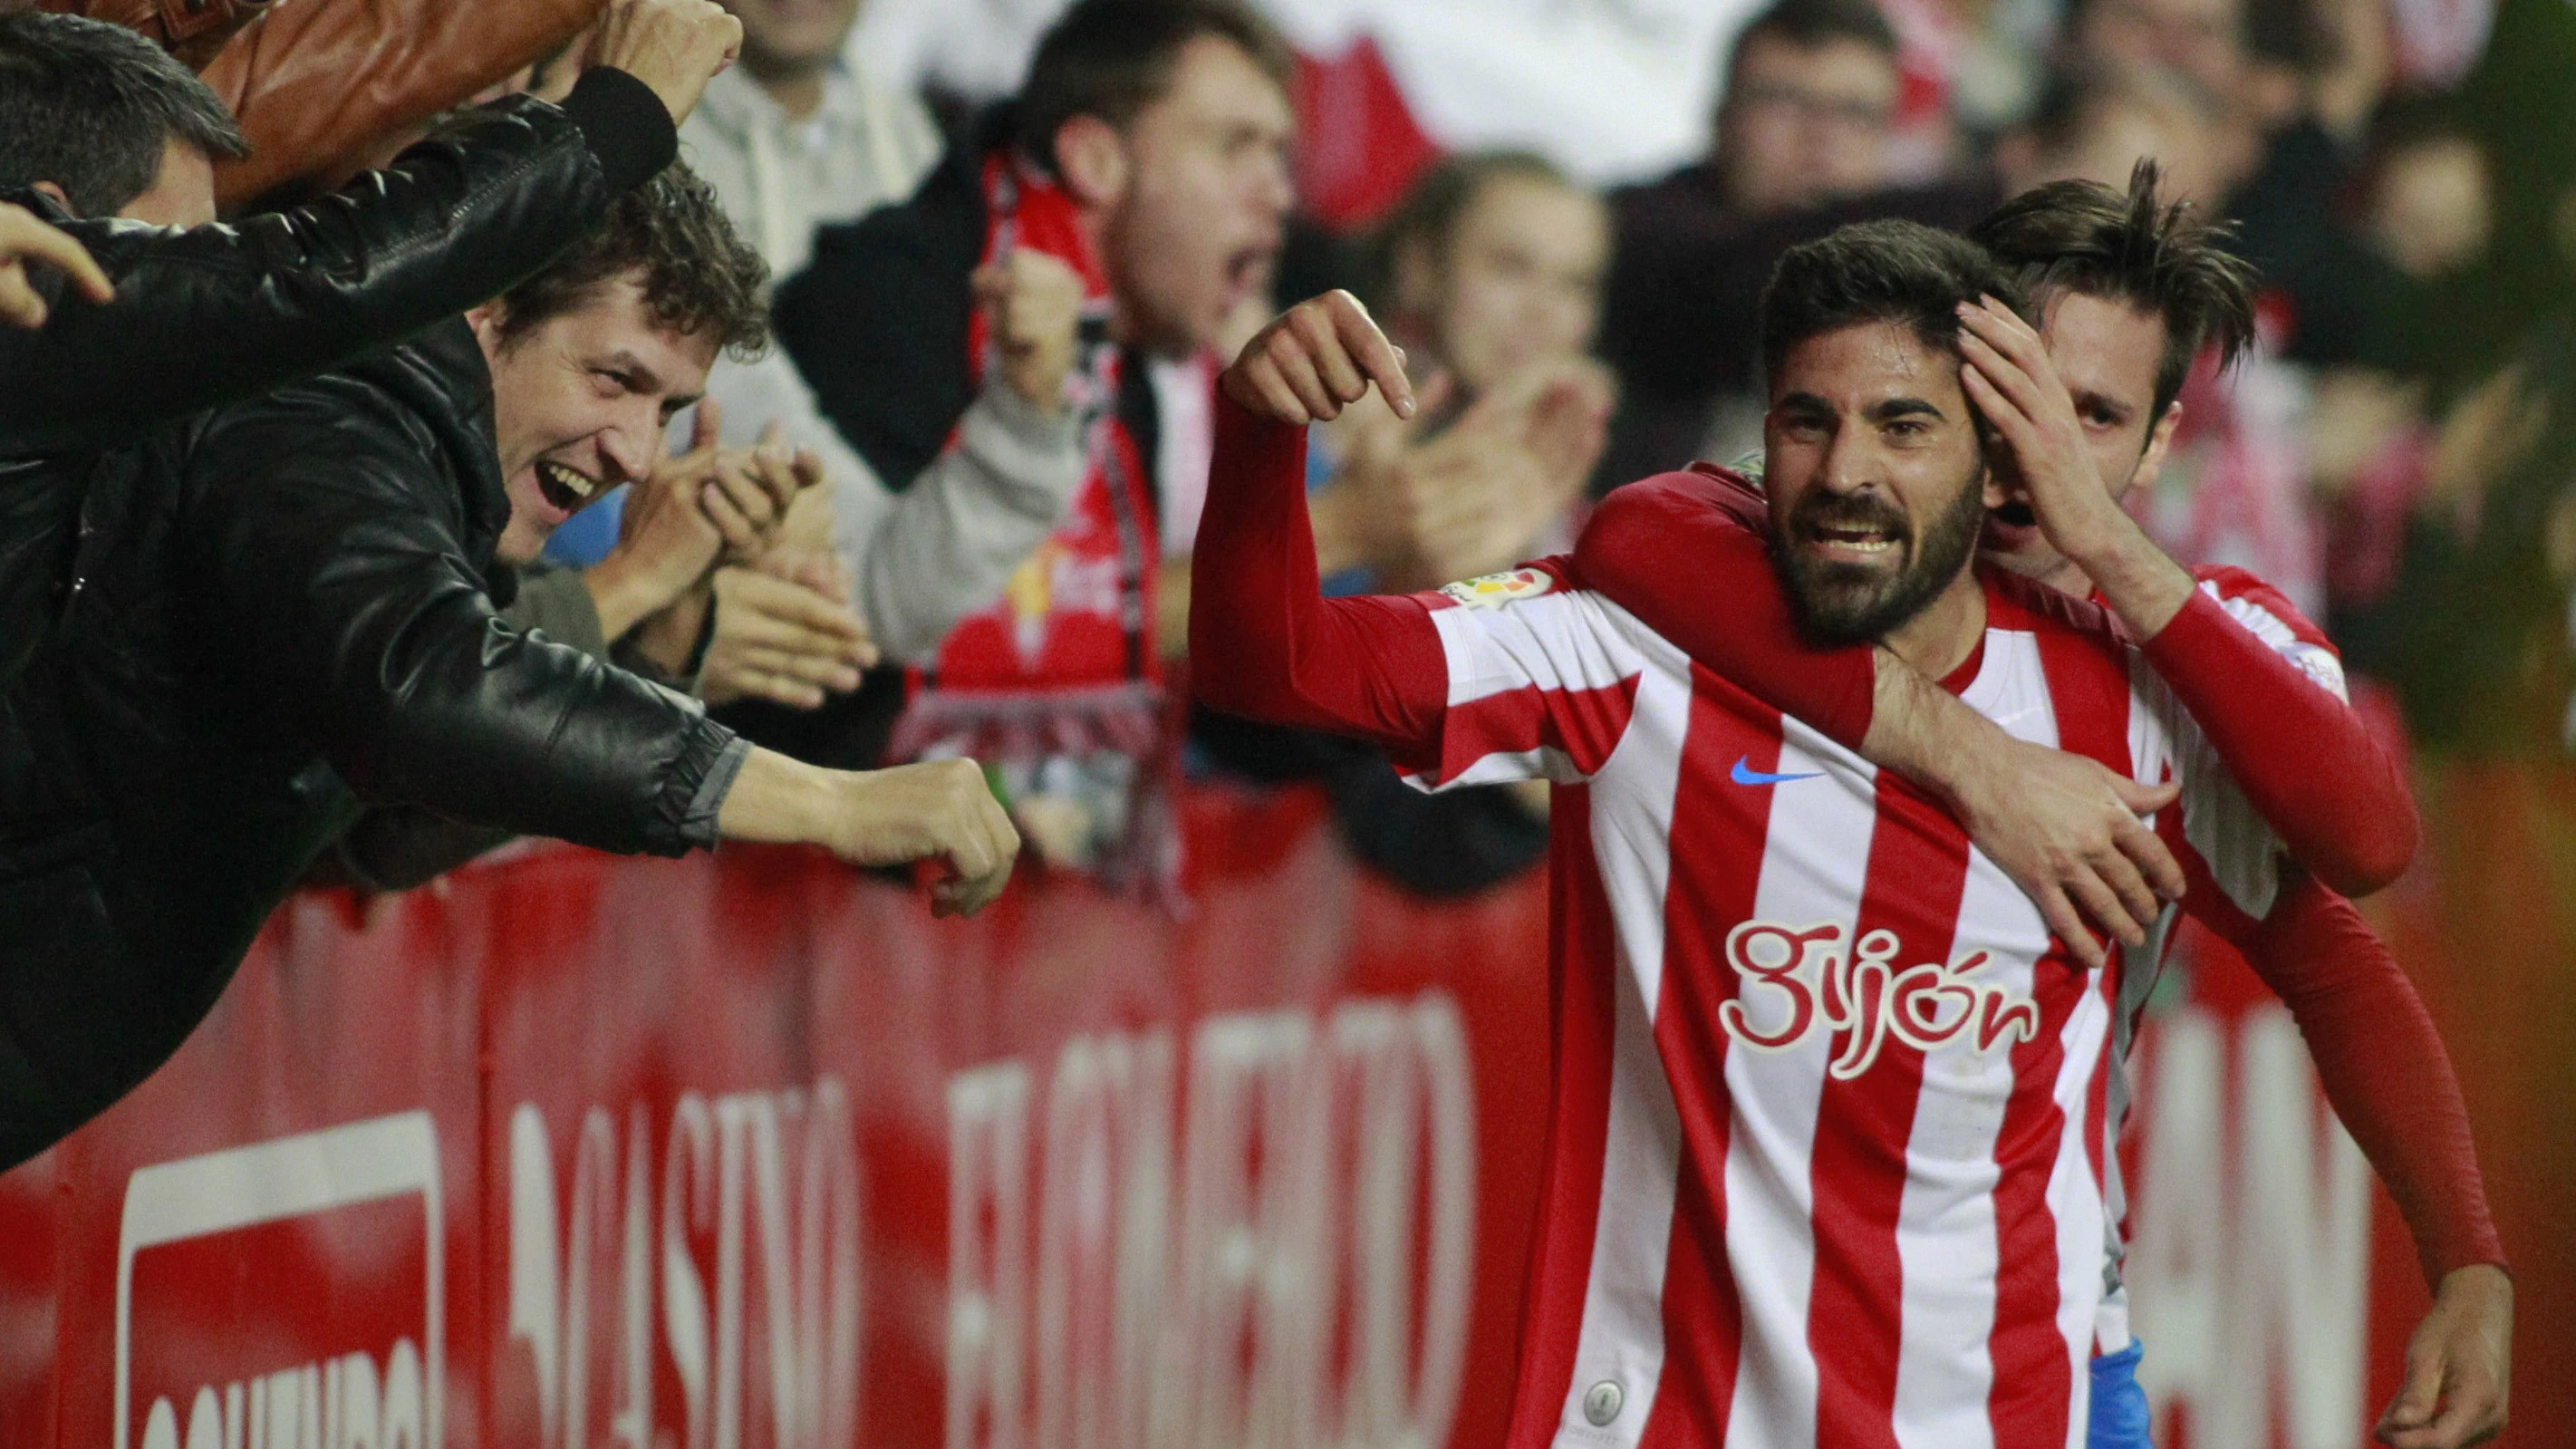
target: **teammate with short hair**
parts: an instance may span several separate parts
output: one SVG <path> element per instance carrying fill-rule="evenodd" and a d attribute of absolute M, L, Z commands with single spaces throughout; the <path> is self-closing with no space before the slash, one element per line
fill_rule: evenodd
<path fill-rule="evenodd" d="M 2101 1134 L 2122 968 L 2087 971 L 2094 941 L 2054 937 L 2034 902 L 1929 797 L 1703 667 L 1557 561 L 1413 599 L 1319 599 L 1302 503 L 1300 423 L 1334 414 L 1373 382 L 1409 407 L 1401 365 L 1354 302 L 1336 295 L 1303 305 L 1267 327 L 1227 373 L 1192 623 L 1201 696 L 1216 708 L 1372 738 L 1427 788 L 1533 777 L 1553 780 L 1558 1064 L 1546 1198 L 1533 1267 L 1511 1444 L 1718 1444 L 1751 1431 L 1767 1441 L 2064 1444 L 2084 1422 L 2110 1204 Z M 2275 899 L 2277 843 L 2105 612 L 1970 559 L 1985 510 L 2003 502 L 1961 383 L 1958 306 L 2012 287 L 1973 243 L 1904 223 L 1869 223 L 1791 251 L 1765 300 L 1763 344 L 1773 409 L 1765 461 L 1786 607 L 1809 634 L 1883 647 L 2010 733 L 2075 814 L 2171 809 L 2163 843 L 2189 865 L 2189 907 L 2261 918 Z M 2145 886 L 2184 894 L 2157 851 L 2135 852 Z"/>

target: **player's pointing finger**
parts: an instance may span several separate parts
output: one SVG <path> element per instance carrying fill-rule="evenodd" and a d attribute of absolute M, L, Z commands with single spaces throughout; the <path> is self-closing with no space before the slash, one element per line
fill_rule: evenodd
<path fill-rule="evenodd" d="M 1399 417 L 1410 418 L 1415 412 L 1414 395 L 1397 350 L 1369 316 L 1363 306 L 1347 292 L 1335 291 L 1325 297 L 1341 344 L 1358 366 L 1377 386 Z"/>

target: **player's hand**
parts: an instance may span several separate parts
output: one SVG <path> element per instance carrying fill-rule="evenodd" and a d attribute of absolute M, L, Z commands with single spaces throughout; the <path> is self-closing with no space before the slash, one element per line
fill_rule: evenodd
<path fill-rule="evenodd" d="M 1073 365 L 1084 290 L 1080 277 L 1061 259 L 1027 248 L 1015 248 L 1000 262 L 976 269 L 969 281 L 998 350 L 1004 379 L 1013 391 L 1046 414 L 1060 413 L 1066 405 L 1065 383 Z"/>
<path fill-rule="evenodd" d="M 1347 291 L 1334 290 L 1289 309 L 1258 331 L 1220 379 L 1220 386 L 1235 403 L 1258 416 L 1299 425 L 1333 419 L 1375 385 L 1400 419 L 1413 417 L 1416 405 L 1400 351 L 1382 333 L 1360 302 Z"/>
<path fill-rule="evenodd" d="M 937 861 L 946 873 L 931 888 L 935 916 L 971 916 L 998 895 L 1007 883 L 1021 837 L 988 785 L 980 766 L 968 759 L 948 759 L 838 776 L 839 799 L 829 846 L 843 861 L 859 866 L 886 866 L 927 859 Z"/>
<path fill-rule="evenodd" d="M 81 295 L 96 304 L 113 299 L 113 284 L 96 262 L 76 240 L 15 205 L 0 205 L 0 323 L 32 330 L 41 327 L 48 317 L 48 306 L 30 283 L 29 266 L 46 264 L 65 272 Z"/>
<path fill-rule="evenodd" d="M 2023 492 L 2044 535 L 2058 552 L 2082 564 L 2113 543 L 2126 519 L 2101 477 L 2070 393 L 2053 365 L 2041 336 L 2009 308 L 1989 296 L 1977 304 L 1960 304 L 1963 389 L 2005 445 L 2007 456 L 1996 460 L 2005 486 Z"/>
<path fill-rule="evenodd" d="M 739 55 L 742 39 L 741 23 L 713 0 L 611 0 L 596 24 L 585 67 L 612 67 L 626 72 L 654 91 L 677 125 L 693 111 L 708 81 L 728 67 Z"/>
<path fill-rule="evenodd" d="M 818 709 L 830 693 L 845 693 L 859 687 L 864 669 L 877 663 L 879 653 L 865 625 L 845 597 L 813 586 L 817 581 L 755 568 L 719 569 L 713 580 L 714 623 L 699 675 L 699 695 L 710 707 L 753 697 L 797 709 Z"/>
<path fill-rule="evenodd" d="M 2187 883 L 2178 862 L 2140 817 L 2174 804 L 2180 785 L 2143 786 L 2086 757 L 2007 738 L 1992 747 L 1981 746 L 1949 783 L 1972 841 L 2036 902 L 2050 929 L 2086 968 L 2103 966 L 2107 956 L 2095 930 L 2131 945 L 2143 944 L 2169 899 L 2179 899 Z"/>
<path fill-rule="evenodd" d="M 2453 1270 L 2440 1281 L 2432 1307 L 2409 1340 L 2404 1385 L 2375 1428 L 2375 1438 L 2392 1449 L 2459 1449 L 2493 1440 L 2506 1424 L 2513 1302 L 2511 1279 L 2500 1269 L 2486 1264 Z"/>

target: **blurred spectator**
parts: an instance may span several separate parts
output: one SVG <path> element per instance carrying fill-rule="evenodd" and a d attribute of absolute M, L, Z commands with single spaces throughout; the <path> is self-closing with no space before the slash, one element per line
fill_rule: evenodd
<path fill-rule="evenodd" d="M 1759 428 L 1753 343 L 1759 296 L 1774 262 L 1788 247 L 1850 221 L 1885 214 L 1957 229 L 1985 214 L 2000 197 L 1982 173 L 1920 186 L 1893 187 L 1889 140 L 1899 91 L 1897 37 L 1871 0 L 1777 0 L 1735 37 L 1709 155 L 1656 182 L 1614 194 L 1615 246 L 1605 303 L 1602 353 L 1623 381 L 1620 409 L 1596 484 L 1605 488 L 1707 456 L 1726 457 Z"/>
<path fill-rule="evenodd" d="M 909 202 L 819 235 L 812 266 L 780 288 L 776 320 L 790 353 L 842 434 L 891 488 L 910 488 L 949 447 L 959 418 L 1013 368 L 1022 342 L 978 318 L 974 300 L 1051 258 L 1082 278 L 1084 345 L 1074 381 L 1090 467 L 1061 526 L 1034 549 L 988 606 L 967 615 L 934 654 L 895 687 L 903 713 L 889 746 L 898 759 L 963 752 L 1000 764 L 1031 839 L 1050 862 L 1095 868 L 1106 878 L 1155 889 L 1175 878 L 1156 599 L 1187 576 L 1162 568 L 1158 492 L 1169 457 L 1208 450 L 1171 446 L 1146 359 L 1183 359 L 1217 344 L 1238 307 L 1266 284 L 1288 206 L 1288 54 L 1268 25 L 1235 0 L 1083 0 L 1047 33 L 1015 108 L 991 115 Z"/>
<path fill-rule="evenodd" d="M 843 49 L 860 10 L 860 0 L 724 0 L 745 28 L 741 64 L 712 82 L 700 108 L 682 129 L 683 156 L 713 187 L 738 229 L 754 242 L 776 279 L 794 275 L 808 261 L 817 225 L 855 220 L 873 207 L 907 197 L 937 162 L 941 138 L 920 98 L 842 63 Z"/>
<path fill-rule="evenodd" d="M 2526 757 L 2576 754 L 2576 465 L 2576 288 L 2576 178 L 2570 178 L 2555 209 L 2559 225 L 2543 252 L 2560 276 L 2554 306 L 2521 333 L 2506 362 L 2452 405 L 2422 456 L 2422 487 L 2409 517 L 2398 575 L 2377 609 L 2357 613 L 2347 625 L 2398 685 L 2411 728 L 2427 746 L 2452 752 Z"/>
<path fill-rule="evenodd" d="M 1054 362 L 973 406 L 959 423 L 960 443 L 901 495 L 892 494 L 821 416 L 812 394 L 784 354 L 718 360 L 705 389 L 723 444 L 741 450 L 768 440 L 816 457 L 829 486 L 799 504 L 811 530 L 825 541 L 870 627 L 896 659 L 931 650 L 964 613 L 989 601 L 1018 563 L 1058 524 L 1082 471 L 1079 435 L 1063 403 L 1062 374 L 1070 364 L 1079 285 L 1068 270 L 1030 267 L 988 303 L 1011 327 L 1053 335 L 1043 354 Z M 710 84 L 707 100 L 682 129 L 683 152 L 703 173 L 739 230 L 754 241 L 777 279 L 804 266 L 818 224 L 845 222 L 908 195 L 937 160 L 938 135 L 918 98 L 879 82 L 842 59 L 859 0 L 794 5 L 777 0 L 728 0 L 745 29 L 744 62 Z M 555 557 L 585 566 L 597 560 L 616 535 L 620 497 L 557 543 Z M 818 708 L 823 701 L 803 679 L 752 693 L 787 708 Z M 773 585 L 728 579 L 731 590 L 797 587 L 784 576 Z M 836 607 L 831 599 L 802 599 L 807 611 Z M 698 424 L 674 421 L 675 444 Z M 720 624 L 716 659 L 726 658 Z"/>
<path fill-rule="evenodd" d="M 1389 335 L 1408 349 L 1416 376 L 1441 379 L 1445 397 L 1405 421 L 1373 395 L 1322 429 L 1314 459 L 1330 480 L 1317 495 L 1319 567 L 1367 592 L 1407 592 L 1495 571 L 1570 542 L 1569 510 L 1598 456 L 1598 423 L 1612 395 L 1608 374 L 1587 356 L 1596 326 L 1608 249 L 1608 220 L 1601 200 L 1534 154 L 1503 152 L 1449 158 L 1426 175 L 1390 216 L 1380 236 L 1379 304 Z"/>

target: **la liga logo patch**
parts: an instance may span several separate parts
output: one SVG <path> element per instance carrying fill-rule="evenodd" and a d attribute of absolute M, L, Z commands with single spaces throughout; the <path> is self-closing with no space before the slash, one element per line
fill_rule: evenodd
<path fill-rule="evenodd" d="M 1520 600 L 1537 597 L 1550 591 L 1554 585 L 1553 577 L 1540 569 L 1522 568 L 1451 583 L 1438 591 L 1463 607 L 1490 609 Z"/>

